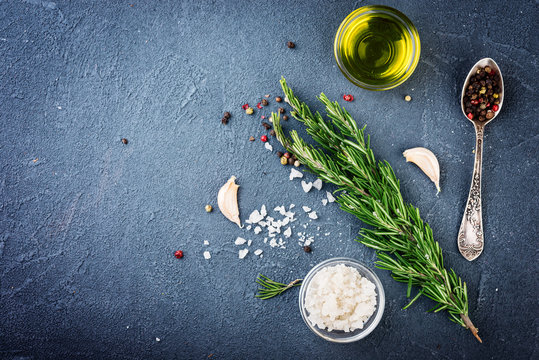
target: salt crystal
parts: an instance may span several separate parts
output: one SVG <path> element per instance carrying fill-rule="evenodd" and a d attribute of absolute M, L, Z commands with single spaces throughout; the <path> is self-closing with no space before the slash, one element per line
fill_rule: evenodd
<path fill-rule="evenodd" d="M 335 202 L 335 198 L 331 193 L 327 191 L 326 193 L 328 202 L 333 203 L 331 202 Z"/>
<path fill-rule="evenodd" d="M 273 149 L 272 145 L 267 142 L 265 144 L 265 148 L 270 151 L 274 150 Z"/>
<path fill-rule="evenodd" d="M 245 249 L 239 250 L 238 254 L 240 259 L 244 259 L 248 253 L 250 251 L 247 248 Z"/>
<path fill-rule="evenodd" d="M 312 209 L 306 206 L 303 206 L 302 209 L 306 212 L 310 212 L 311 210 Z"/>
<path fill-rule="evenodd" d="M 235 241 L 235 245 L 242 245 L 246 243 L 246 239 L 239 237 L 237 237 Z"/>
<path fill-rule="evenodd" d="M 313 212 L 309 213 L 309 215 L 308 215 L 310 219 L 314 219 L 313 220 L 318 218 L 317 214 L 314 210 Z"/>
<path fill-rule="evenodd" d="M 306 183 L 303 179 L 301 182 L 302 187 L 304 192 L 306 192 L 306 193 L 310 191 L 312 187 L 312 182 Z"/>
<path fill-rule="evenodd" d="M 313 182 L 313 187 L 319 191 L 322 189 L 323 184 L 321 179 L 318 179 Z"/>
<path fill-rule="evenodd" d="M 261 207 L 260 213 L 262 217 L 263 215 L 263 217 L 267 215 L 267 212 L 266 207 L 267 206 L 263 205 Z"/>
<path fill-rule="evenodd" d="M 247 245 L 250 246 L 251 246 L 252 242 L 252 240 L 248 240 L 248 241 Z"/>
<path fill-rule="evenodd" d="M 204 245 L 207 245 L 205 246 L 209 245 L 209 242 L 207 240 L 204 240 Z"/>
<path fill-rule="evenodd" d="M 254 230 L 255 235 L 256 234 L 259 234 L 262 230 L 263 229 L 259 226 L 256 226 Z"/>
<path fill-rule="evenodd" d="M 325 206 L 326 206 L 328 202 L 328 200 L 326 199 L 322 199 L 321 201 L 324 207 Z"/>
<path fill-rule="evenodd" d="M 291 171 L 289 176 L 289 180 L 293 180 L 295 178 L 301 178 L 303 177 L 303 173 L 299 171 L 294 168 L 291 168 Z"/>
<path fill-rule="evenodd" d="M 287 238 L 289 238 L 291 236 L 292 232 L 291 228 L 289 226 L 283 233 L 283 235 Z"/>
<path fill-rule="evenodd" d="M 250 225 L 249 224 L 246 228 L 246 230 L 251 230 L 252 226 Z"/>
<path fill-rule="evenodd" d="M 258 249 L 254 251 L 254 254 L 258 256 L 262 254 L 263 252 L 263 250 L 259 249 Z"/>
<path fill-rule="evenodd" d="M 289 210 L 290 210 L 295 207 L 295 204 L 290 204 L 289 206 Z"/>
<path fill-rule="evenodd" d="M 309 246 L 311 243 L 311 239 L 310 241 L 309 239 L 305 241 L 304 244 L 305 246 Z"/>
<path fill-rule="evenodd" d="M 252 223 L 257 223 L 263 219 L 265 215 L 261 215 L 258 210 L 254 210 L 250 215 L 248 221 L 245 222 Z"/>
<path fill-rule="evenodd" d="M 161 339 L 157 337 L 154 339 L 158 342 L 162 341 L 161 340 Z"/>
<path fill-rule="evenodd" d="M 204 258 L 207 260 L 211 258 L 211 255 L 209 251 L 204 251 L 203 254 Z"/>

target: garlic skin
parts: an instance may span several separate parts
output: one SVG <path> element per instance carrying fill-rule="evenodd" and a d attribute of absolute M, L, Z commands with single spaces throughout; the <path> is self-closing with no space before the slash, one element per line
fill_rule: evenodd
<path fill-rule="evenodd" d="M 226 218 L 235 223 L 241 228 L 241 222 L 239 216 L 239 211 L 237 197 L 237 193 L 239 186 L 235 182 L 236 177 L 232 176 L 220 189 L 218 193 L 218 206 L 221 212 Z"/>
<path fill-rule="evenodd" d="M 407 150 L 403 152 L 403 156 L 405 157 L 407 162 L 411 162 L 416 164 L 434 183 L 439 193 L 441 191 L 439 185 L 440 173 L 440 169 L 438 161 L 435 155 L 428 149 L 421 147 L 415 147 Z"/>

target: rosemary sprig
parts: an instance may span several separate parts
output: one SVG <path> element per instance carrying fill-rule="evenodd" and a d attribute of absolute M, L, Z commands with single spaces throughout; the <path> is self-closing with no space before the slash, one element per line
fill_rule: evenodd
<path fill-rule="evenodd" d="M 448 270 L 444 267 L 442 252 L 438 243 L 434 240 L 431 228 L 422 220 L 418 209 L 409 204 L 405 204 L 400 191 L 400 185 L 390 165 L 385 161 L 376 161 L 370 146 L 370 137 L 364 134 L 365 127 L 359 128 L 349 113 L 336 102 L 332 102 L 322 93 L 318 99 L 324 104 L 330 121 L 325 121 L 318 112 L 313 114 L 307 105 L 298 99 L 282 77 L 281 85 L 286 96 L 286 100 L 293 108 L 292 116 L 306 125 L 307 132 L 322 148 L 309 145 L 294 131 L 290 131 L 290 138 L 286 137 L 281 126 L 279 114 L 272 113 L 272 119 L 277 138 L 287 150 L 293 153 L 296 157 L 322 180 L 338 185 L 337 200 L 342 210 L 349 212 L 365 223 L 371 225 L 372 229 L 362 228 L 357 241 L 376 250 L 378 259 L 376 263 L 377 268 L 391 271 L 391 275 L 396 281 L 408 283 L 407 297 L 410 297 L 412 285 L 419 287 L 419 291 L 405 308 L 407 308 L 423 294 L 437 303 L 431 311 L 437 312 L 443 310 L 448 312 L 450 320 L 470 329 L 475 337 L 481 342 L 478 332 L 468 316 L 467 284 L 461 280 L 452 269 Z"/>
<path fill-rule="evenodd" d="M 260 274 L 256 281 L 263 288 L 259 288 L 257 293 L 255 296 L 264 300 L 268 299 L 281 294 L 285 291 L 293 287 L 301 285 L 302 279 L 298 279 L 294 280 L 287 284 L 280 283 L 272 280 L 265 276 Z"/>

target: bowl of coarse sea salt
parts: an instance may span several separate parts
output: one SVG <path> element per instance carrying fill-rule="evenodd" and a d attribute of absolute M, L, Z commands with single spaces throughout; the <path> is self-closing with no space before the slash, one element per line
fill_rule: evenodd
<path fill-rule="evenodd" d="M 324 339 L 332 342 L 343 343 L 353 342 L 362 339 L 372 332 L 378 325 L 384 312 L 385 298 L 383 287 L 377 275 L 360 262 L 349 258 L 333 258 L 322 262 L 311 269 L 302 283 L 299 296 L 299 306 L 304 321 L 311 330 Z"/>

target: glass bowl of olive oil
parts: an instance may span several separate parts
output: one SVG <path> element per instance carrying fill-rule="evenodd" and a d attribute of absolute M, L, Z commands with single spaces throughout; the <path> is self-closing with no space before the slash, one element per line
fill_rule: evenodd
<path fill-rule="evenodd" d="M 397 10 L 390 7 L 378 5 L 360 7 L 349 14 L 341 24 L 337 32 L 334 43 L 334 51 L 338 66 L 345 76 L 354 84 L 365 89 L 378 91 L 391 89 L 401 84 L 409 78 L 417 66 L 420 55 L 420 40 L 416 28 L 406 16 Z"/>

